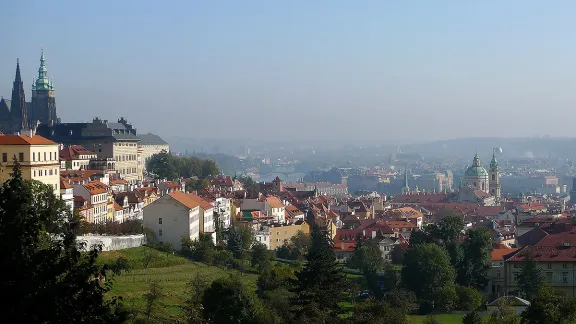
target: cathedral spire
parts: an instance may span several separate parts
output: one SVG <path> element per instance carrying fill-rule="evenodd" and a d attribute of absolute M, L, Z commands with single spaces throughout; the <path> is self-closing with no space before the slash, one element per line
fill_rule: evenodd
<path fill-rule="evenodd" d="M 40 66 L 38 70 L 38 77 L 33 86 L 33 90 L 39 91 L 46 90 L 53 90 L 51 87 L 49 79 L 47 75 L 47 70 L 45 60 L 44 52 L 44 48 L 42 46 L 42 51 L 40 61 Z"/>
<path fill-rule="evenodd" d="M 28 122 L 27 105 L 26 105 L 24 88 L 19 64 L 19 59 L 17 59 L 16 73 L 13 85 L 11 101 L 12 102 L 11 106 L 12 128 L 12 132 L 19 132 L 23 130 L 28 129 Z"/>

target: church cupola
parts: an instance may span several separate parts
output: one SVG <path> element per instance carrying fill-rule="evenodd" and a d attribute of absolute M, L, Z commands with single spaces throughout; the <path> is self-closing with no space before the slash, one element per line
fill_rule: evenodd
<path fill-rule="evenodd" d="M 42 52 L 40 62 L 40 66 L 38 70 L 38 77 L 33 85 L 33 90 L 38 91 L 48 91 L 53 90 L 52 84 L 50 80 L 47 75 L 47 71 L 44 54 L 44 50 L 42 47 Z"/>

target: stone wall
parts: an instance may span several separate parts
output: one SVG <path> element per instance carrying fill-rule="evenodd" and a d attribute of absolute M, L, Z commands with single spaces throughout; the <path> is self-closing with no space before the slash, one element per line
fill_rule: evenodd
<path fill-rule="evenodd" d="M 102 244 L 102 251 L 112 251 L 130 248 L 137 247 L 144 245 L 146 241 L 145 235 L 141 234 L 139 235 L 111 236 L 89 235 L 81 236 L 77 236 L 77 241 L 78 243 L 82 242 L 86 243 L 86 248 L 90 248 L 94 245 Z"/>

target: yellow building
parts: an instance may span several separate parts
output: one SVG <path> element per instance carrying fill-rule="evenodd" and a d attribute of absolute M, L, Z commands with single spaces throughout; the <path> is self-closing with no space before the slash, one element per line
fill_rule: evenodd
<path fill-rule="evenodd" d="M 21 166 L 22 174 L 23 178 L 36 180 L 53 187 L 55 196 L 60 197 L 60 166 L 58 153 L 60 145 L 41 136 L 35 136 L 31 137 L 23 135 L 0 135 L 0 154 L 1 158 L 0 163 L 0 180 L 2 183 L 8 180 L 11 176 L 14 158 L 18 160 Z"/>
<path fill-rule="evenodd" d="M 308 234 L 310 233 L 310 227 L 307 222 L 303 221 L 299 221 L 292 225 L 272 225 L 268 228 L 269 236 L 269 249 L 274 250 L 282 246 L 286 243 L 290 241 L 290 238 L 297 234 L 298 230 Z"/>

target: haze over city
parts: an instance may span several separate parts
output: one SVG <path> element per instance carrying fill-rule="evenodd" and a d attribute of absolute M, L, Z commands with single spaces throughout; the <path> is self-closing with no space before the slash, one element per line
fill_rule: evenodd
<path fill-rule="evenodd" d="M 27 97 L 40 60 L 40 49 L 44 45 L 48 74 L 54 77 L 59 116 L 68 122 L 88 121 L 97 116 L 111 120 L 124 116 L 142 132 L 153 131 L 164 136 L 285 140 L 287 136 L 294 140 L 317 139 L 380 140 L 386 143 L 468 137 L 515 137 L 542 134 L 574 137 L 576 133 L 569 117 L 575 103 L 576 47 L 571 33 L 575 28 L 576 3 L 567 1 L 543 2 L 539 1 L 471 2 L 438 1 L 413 3 L 404 1 L 291 1 L 286 3 L 265 1 L 76 2 L 14 1 L 2 8 L 0 66 L 0 94 L 10 96 L 16 59 L 19 58 Z"/>

